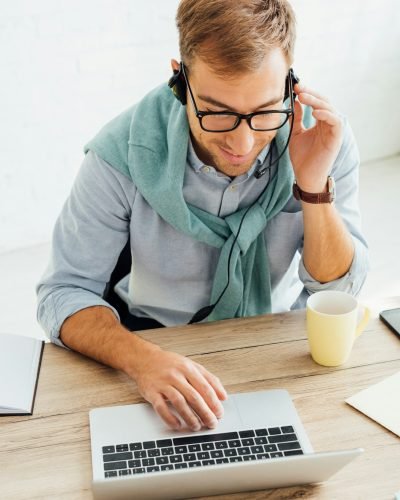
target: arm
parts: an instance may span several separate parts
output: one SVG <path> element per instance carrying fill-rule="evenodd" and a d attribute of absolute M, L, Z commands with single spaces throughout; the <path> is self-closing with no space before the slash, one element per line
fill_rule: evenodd
<path fill-rule="evenodd" d="M 176 353 L 164 351 L 153 343 L 146 341 L 125 329 L 107 307 L 95 306 L 80 311 L 67 318 L 61 328 L 61 340 L 72 349 L 109 366 L 124 372 L 136 381 L 140 393 L 152 404 L 154 409 L 169 426 L 176 429 L 180 429 L 180 422 L 169 409 L 165 399 L 169 399 L 187 425 L 194 430 L 200 430 L 200 423 L 192 409 L 199 415 L 202 423 L 211 428 L 217 425 L 216 416 L 221 418 L 223 410 L 218 398 L 225 399 L 226 394 L 219 380 L 202 366 Z"/>
<path fill-rule="evenodd" d="M 131 333 L 120 324 L 117 312 L 102 297 L 108 280 L 128 236 L 131 207 L 135 196 L 135 189 L 132 182 L 93 154 L 88 153 L 73 187 L 72 191 L 55 226 L 50 264 L 37 288 L 39 301 L 38 310 L 38 319 L 53 341 L 59 345 L 68 347 L 96 360 L 123 371 L 136 380 L 139 391 L 151 404 L 164 421 L 172 427 L 179 427 L 179 421 L 169 409 L 166 400 L 170 401 L 184 421 L 193 429 L 198 429 L 200 422 L 212 428 L 216 423 L 216 416 L 221 417 L 223 409 L 219 399 L 225 399 L 226 394 L 219 380 L 200 365 L 178 354 L 167 352 Z"/>
<path fill-rule="evenodd" d="M 337 201 L 333 204 L 314 204 L 301 202 L 304 227 L 304 240 L 302 264 L 309 277 L 322 284 L 336 281 L 345 276 L 353 266 L 357 252 L 363 254 L 359 260 L 366 262 L 365 242 L 360 233 L 360 219 L 357 201 L 359 156 L 351 130 L 346 120 L 344 122 L 325 99 L 309 89 L 297 86 L 296 90 L 302 103 L 312 106 L 316 124 L 309 129 L 305 129 L 302 123 L 303 112 L 300 103 L 296 102 L 296 113 L 294 127 L 294 140 L 291 144 L 291 156 L 297 182 L 304 191 L 317 193 L 323 191 L 326 187 L 327 176 L 331 173 L 337 179 Z M 366 265 L 362 266 L 360 261 L 358 271 L 365 275 Z"/>
<path fill-rule="evenodd" d="M 315 280 L 324 283 L 336 280 L 346 274 L 350 267 L 354 256 L 354 245 L 350 234 L 334 205 L 330 204 L 315 205 L 302 202 L 303 217 L 304 225 L 304 245 L 303 258 L 305 267 Z"/>

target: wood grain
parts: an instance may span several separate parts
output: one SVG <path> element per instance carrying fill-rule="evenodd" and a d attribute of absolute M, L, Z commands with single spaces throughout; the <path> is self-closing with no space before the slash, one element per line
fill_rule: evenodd
<path fill-rule="evenodd" d="M 295 312 L 142 332 L 141 336 L 171 350 L 189 356 L 219 376 L 229 393 L 278 388 L 287 389 L 291 395 L 315 450 L 320 451 L 357 447 L 365 447 L 365 453 L 324 484 L 221 496 L 223 500 L 244 498 L 261 499 L 286 499 L 301 498 L 329 500 L 336 499 L 391 499 L 400 488 L 400 438 L 343 402 L 347 397 L 400 370 L 400 342 L 377 318 L 372 319 L 366 330 L 357 341 L 348 362 L 339 368 L 322 367 L 313 362 L 309 354 L 306 336 L 304 310 Z M 135 383 L 125 375 L 75 353 L 46 344 L 33 417 L 1 417 L 0 422 L 0 499 L 91 499 L 91 463 L 88 418 L 88 411 L 95 407 L 143 402 Z M 388 307 L 400 305 L 400 298 L 391 298 Z"/>

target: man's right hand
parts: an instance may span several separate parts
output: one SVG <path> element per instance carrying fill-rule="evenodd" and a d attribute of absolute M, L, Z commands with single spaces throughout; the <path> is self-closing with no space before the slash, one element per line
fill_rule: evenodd
<path fill-rule="evenodd" d="M 226 399 L 227 395 L 219 379 L 199 364 L 181 355 L 163 350 L 158 346 L 141 338 L 121 325 L 112 311 L 108 307 L 94 306 L 79 311 L 65 320 L 61 328 L 61 339 L 68 347 L 107 365 L 123 371 L 136 381 L 141 394 L 153 407 L 166 424 L 178 430 L 181 423 L 171 410 L 167 402 L 170 402 L 184 422 L 193 430 L 199 430 L 201 425 L 211 428 L 217 426 L 217 418 L 221 418 L 223 414 L 222 400 Z"/>
<path fill-rule="evenodd" d="M 227 394 L 220 380 L 201 365 L 183 356 L 173 352 L 165 351 L 153 344 L 146 342 L 141 345 L 140 355 L 136 357 L 135 365 L 127 373 L 136 380 L 140 394 L 153 406 L 156 412 L 164 421 L 167 425 L 174 429 L 181 429 L 181 423 L 171 410 L 167 402 L 169 401 L 187 426 L 195 431 L 200 430 L 202 426 L 210 428 L 216 427 L 219 418 L 223 417 L 223 407 L 220 401 L 227 399 Z"/>

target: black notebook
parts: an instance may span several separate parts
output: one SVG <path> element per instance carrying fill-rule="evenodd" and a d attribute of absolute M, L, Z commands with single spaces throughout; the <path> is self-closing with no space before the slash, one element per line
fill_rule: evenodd
<path fill-rule="evenodd" d="M 11 334 L 0 334 L 0 415 L 31 415 L 33 411 L 34 402 L 42 355 L 44 345 L 44 341 L 39 339 Z"/>

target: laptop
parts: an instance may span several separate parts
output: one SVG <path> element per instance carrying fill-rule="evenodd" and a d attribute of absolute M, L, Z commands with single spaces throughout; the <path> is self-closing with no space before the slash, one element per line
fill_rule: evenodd
<path fill-rule="evenodd" d="M 269 390 L 265 391 L 231 394 L 223 403 L 225 412 L 216 429 L 203 429 L 195 433 L 186 427 L 176 431 L 169 429 L 148 403 L 94 409 L 90 411 L 90 426 L 93 478 L 92 488 L 95 499 L 178 499 L 281 487 L 323 482 L 363 452 L 362 448 L 318 453 L 314 452 L 289 394 L 286 390 Z"/>

